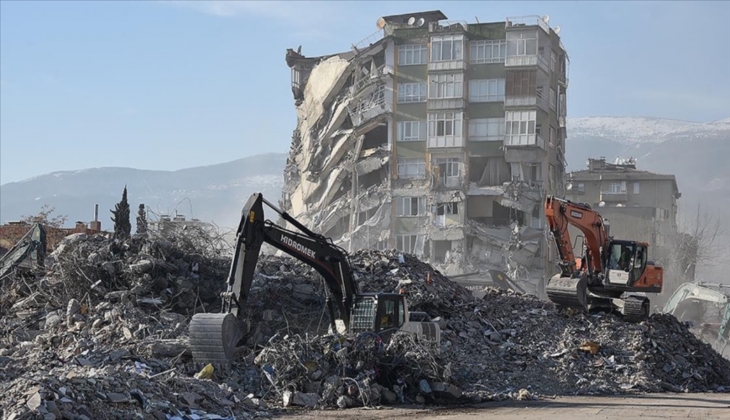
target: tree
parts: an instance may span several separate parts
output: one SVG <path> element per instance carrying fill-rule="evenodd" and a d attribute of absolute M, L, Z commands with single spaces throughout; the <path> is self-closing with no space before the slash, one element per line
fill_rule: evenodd
<path fill-rule="evenodd" d="M 129 238 L 131 234 L 130 209 L 127 199 L 127 189 L 125 184 L 121 201 L 115 205 L 115 209 L 111 211 L 113 215 L 111 218 L 114 224 L 114 238 L 124 239 Z"/>
<path fill-rule="evenodd" d="M 136 233 L 142 235 L 146 234 L 148 228 L 145 207 L 144 203 L 139 205 L 138 214 L 136 220 Z"/>
<path fill-rule="evenodd" d="M 55 211 L 55 207 L 51 207 L 47 204 L 43 205 L 40 211 L 37 215 L 31 216 L 21 216 L 21 221 L 26 223 L 31 224 L 39 223 L 45 227 L 58 228 L 62 228 L 67 220 L 68 216 L 64 215 L 57 215 L 51 218 L 51 214 Z"/>

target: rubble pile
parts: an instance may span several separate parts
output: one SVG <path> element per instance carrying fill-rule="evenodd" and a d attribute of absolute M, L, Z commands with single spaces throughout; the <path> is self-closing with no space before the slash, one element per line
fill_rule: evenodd
<path fill-rule="evenodd" d="M 347 337 L 329 335 L 323 281 L 312 268 L 287 257 L 261 256 L 247 307 L 255 328 L 248 338 L 249 345 L 228 373 L 193 364 L 187 334 L 190 317 L 194 312 L 217 311 L 230 262 L 226 247 L 209 234 L 184 231 L 121 242 L 95 236 L 72 236 L 47 258 L 45 273 L 11 277 L 0 286 L 0 416 L 11 419 L 99 419 L 116 418 L 181 419 L 248 418 L 268 415 L 280 406 L 345 407 L 400 403 L 459 403 L 509 398 L 526 399 L 555 394 L 597 394 L 654 391 L 722 391 L 730 388 L 730 364 L 671 316 L 655 316 L 639 324 L 624 323 L 618 315 L 557 312 L 551 304 L 531 296 L 489 289 L 482 300 L 414 257 L 393 251 L 361 250 L 350 256 L 353 274 L 361 290 L 405 293 L 412 311 L 427 312 L 442 329 L 440 346 L 433 346 L 405 332 L 382 338 L 370 333 Z"/>

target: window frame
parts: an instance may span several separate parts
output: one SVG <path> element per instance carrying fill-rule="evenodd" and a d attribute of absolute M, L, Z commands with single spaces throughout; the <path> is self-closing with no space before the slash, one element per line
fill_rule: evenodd
<path fill-rule="evenodd" d="M 505 134 L 505 118 L 501 117 L 495 118 L 470 118 L 468 124 L 468 141 L 503 141 Z M 498 128 L 495 135 L 493 130 L 496 126 Z M 484 132 L 483 136 L 481 133 L 482 125 Z"/>
<path fill-rule="evenodd" d="M 421 217 L 426 215 L 426 201 L 424 196 L 417 196 L 415 197 L 395 197 L 396 201 L 396 217 Z M 414 209 L 414 199 L 415 201 L 415 214 L 413 213 Z"/>
<path fill-rule="evenodd" d="M 464 117 L 463 112 L 455 112 L 432 112 L 428 113 L 428 130 L 427 134 L 428 138 L 445 137 L 461 138 L 463 135 L 463 125 Z M 442 128 L 442 134 L 439 134 L 439 128 Z M 451 128 L 450 133 L 447 133 L 447 128 Z"/>
<path fill-rule="evenodd" d="M 397 126 L 398 131 L 397 138 L 397 142 L 425 141 L 427 136 L 427 128 L 428 128 L 426 120 L 411 120 L 409 121 L 398 121 Z M 409 129 L 411 134 L 407 137 L 406 133 Z M 413 134 L 415 126 L 417 133 L 415 136 Z"/>
<path fill-rule="evenodd" d="M 424 158 L 398 158 L 397 165 L 398 177 L 406 179 L 426 179 L 426 174 L 425 168 L 426 166 Z M 409 169 L 413 169 L 414 166 L 416 174 L 410 173 Z M 405 171 L 400 171 L 402 167 Z"/>
<path fill-rule="evenodd" d="M 398 66 L 425 65 L 428 61 L 428 46 L 425 44 L 404 44 L 398 46 Z M 419 61 L 415 60 L 418 54 Z M 408 60 L 409 56 L 411 60 Z"/>
<path fill-rule="evenodd" d="M 495 79 L 473 79 L 469 80 L 469 102 L 503 102 L 505 99 L 505 93 L 506 79 L 502 78 L 497 78 Z"/>
<path fill-rule="evenodd" d="M 428 95 L 428 87 L 426 82 L 418 82 L 414 83 L 398 83 L 398 103 L 415 103 L 426 102 Z M 417 89 L 418 93 L 415 93 Z"/>
<path fill-rule="evenodd" d="M 457 35 L 447 35 L 433 36 L 431 39 L 430 62 L 437 62 L 458 61 L 464 59 L 464 34 L 459 34 Z M 448 44 L 448 56 L 444 52 L 447 50 L 443 47 Z"/>
<path fill-rule="evenodd" d="M 504 40 L 484 40 L 470 41 L 470 64 L 479 64 L 504 63 L 506 59 L 507 42 L 505 38 Z M 497 56 L 495 59 L 495 48 L 497 51 Z M 487 57 L 487 52 L 489 52 L 489 57 Z"/>
<path fill-rule="evenodd" d="M 464 73 L 437 73 L 428 76 L 428 99 L 455 99 L 464 97 Z M 448 96 L 450 92 L 452 96 Z"/>

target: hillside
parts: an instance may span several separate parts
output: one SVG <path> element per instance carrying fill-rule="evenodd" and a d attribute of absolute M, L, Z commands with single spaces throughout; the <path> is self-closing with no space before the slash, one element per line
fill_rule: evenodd
<path fill-rule="evenodd" d="M 152 212 L 172 214 L 176 209 L 188 219 L 193 217 L 206 221 L 214 221 L 222 226 L 233 227 L 237 225 L 243 203 L 252 192 L 259 192 L 278 200 L 283 182 L 283 169 L 286 159 L 286 153 L 253 156 L 221 164 L 184 169 L 176 171 L 156 171 L 125 168 L 98 168 L 73 171 L 56 172 L 0 186 L 0 222 L 4 223 L 18 219 L 23 215 L 36 214 L 45 203 L 56 207 L 56 214 L 69 215 L 69 224 L 77 220 L 88 221 L 93 220 L 93 204 L 99 204 L 102 229 L 111 227 L 110 210 L 120 200 L 123 187 L 127 185 L 130 203 L 134 214 L 139 203 L 144 203 Z"/>

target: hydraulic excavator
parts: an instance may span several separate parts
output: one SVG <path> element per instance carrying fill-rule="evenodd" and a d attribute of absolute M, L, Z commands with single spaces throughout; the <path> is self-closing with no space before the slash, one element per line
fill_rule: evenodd
<path fill-rule="evenodd" d="M 222 294 L 223 303 L 221 313 L 201 313 L 194 315 L 189 328 L 193 357 L 195 362 L 226 366 L 230 366 L 236 348 L 252 327 L 244 315 L 245 304 L 248 298 L 261 248 L 266 243 L 311 266 L 324 278 L 327 290 L 326 303 L 331 322 L 330 331 L 334 333 L 350 333 L 373 332 L 386 339 L 397 331 L 408 331 L 433 342 L 440 343 L 440 328 L 426 313 L 409 311 L 405 295 L 398 293 L 360 293 L 349 264 L 347 252 L 333 243 L 331 239 L 311 231 L 287 213 L 279 209 L 268 201 L 259 193 L 255 193 L 248 200 L 242 211 L 242 216 L 237 230 L 234 254 L 227 281 L 227 289 Z M 264 218 L 264 203 L 300 231 L 287 230 Z"/>
<path fill-rule="evenodd" d="M 588 310 L 598 309 L 619 310 L 628 321 L 639 321 L 648 317 L 650 312 L 650 302 L 644 293 L 660 293 L 663 286 L 663 269 L 647 259 L 648 255 L 648 243 L 628 240 L 617 240 L 609 235 L 610 223 L 588 205 L 548 196 L 545 201 L 545 216 L 559 253 L 560 259 L 559 265 L 561 272 L 551 278 L 546 286 L 546 292 L 549 300 L 561 307 L 581 308 Z M 583 250 L 581 258 L 575 257 L 568 228 L 569 224 L 575 227 L 584 235 Z"/>

